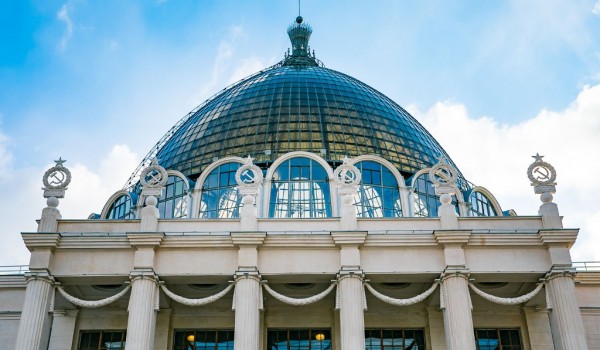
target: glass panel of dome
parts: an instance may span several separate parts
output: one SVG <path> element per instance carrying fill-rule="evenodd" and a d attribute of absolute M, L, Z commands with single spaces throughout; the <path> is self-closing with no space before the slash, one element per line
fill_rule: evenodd
<path fill-rule="evenodd" d="M 357 210 L 358 217 L 402 217 L 402 211 L 398 183 L 393 175 L 386 167 L 379 163 L 371 161 L 363 161 L 354 165 L 361 171 L 362 177 L 360 186 L 354 200 Z"/>
<path fill-rule="evenodd" d="M 184 180 L 177 176 L 170 175 L 163 190 L 157 206 L 161 218 L 188 218 L 188 207 L 187 186 Z"/>
<path fill-rule="evenodd" d="M 276 218 L 308 218 L 331 217 L 331 209 L 330 190 L 325 171 L 321 165 L 311 159 L 301 157 L 297 157 L 285 161 L 277 168 L 273 177 L 271 192 L 269 216 Z"/>
<path fill-rule="evenodd" d="M 241 199 L 239 195 L 235 178 L 235 173 L 242 164 L 235 162 L 220 165 L 208 175 L 202 187 L 202 191 L 199 217 L 204 218 L 238 218 Z"/>

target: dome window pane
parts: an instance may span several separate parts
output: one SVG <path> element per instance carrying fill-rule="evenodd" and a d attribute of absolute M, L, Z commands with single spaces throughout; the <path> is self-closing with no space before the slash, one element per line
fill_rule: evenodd
<path fill-rule="evenodd" d="M 169 176 L 166 184 L 162 191 L 162 194 L 157 205 L 161 218 L 188 218 L 188 203 L 189 199 L 187 195 L 187 185 L 183 179 L 178 176 Z"/>
<path fill-rule="evenodd" d="M 469 207 L 470 205 L 469 212 L 470 216 L 478 217 L 487 216 L 498 216 L 490 200 L 481 192 L 473 191 L 469 197 Z"/>
<path fill-rule="evenodd" d="M 398 184 L 397 180 L 389 170 L 381 164 L 373 161 L 363 161 L 354 165 L 361 171 L 362 177 L 361 182 L 357 193 L 354 198 L 358 217 L 370 218 L 381 217 L 402 217 L 402 209 Z"/>
<path fill-rule="evenodd" d="M 128 195 L 125 194 L 120 196 L 114 201 L 109 210 L 106 219 L 114 220 L 125 219 L 135 219 L 135 208 L 133 204 L 132 198 Z"/>
<path fill-rule="evenodd" d="M 439 196 L 435 195 L 435 189 L 433 184 L 429 179 L 428 173 L 424 173 L 418 177 L 414 183 L 413 198 L 413 212 L 415 217 L 438 217 L 438 210 L 441 204 Z M 458 215 L 458 202 L 456 196 L 452 194 L 452 203 Z"/>
<path fill-rule="evenodd" d="M 310 218 L 331 217 L 331 205 L 329 185 L 325 169 L 315 161 L 308 158 L 298 157 L 283 162 L 276 170 L 273 177 L 271 192 L 269 216 L 273 218 Z"/>
<path fill-rule="evenodd" d="M 221 165 L 212 171 L 207 177 L 202 187 L 202 191 L 199 218 L 238 218 L 241 199 L 239 195 L 235 178 L 235 174 L 237 170 L 242 164 L 233 162 Z"/>

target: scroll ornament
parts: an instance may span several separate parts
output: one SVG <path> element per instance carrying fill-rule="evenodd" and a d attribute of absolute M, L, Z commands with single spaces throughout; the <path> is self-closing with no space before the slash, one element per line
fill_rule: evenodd
<path fill-rule="evenodd" d="M 304 298 L 293 298 L 285 296 L 275 291 L 269 287 L 267 283 L 263 284 L 263 288 L 272 296 L 276 299 L 284 303 L 291 305 L 298 306 L 302 306 L 311 304 L 321 300 L 331 292 L 335 288 L 337 283 L 333 282 L 327 289 L 320 293 L 310 297 Z"/>
<path fill-rule="evenodd" d="M 399 299 L 390 297 L 383 294 L 377 291 L 369 284 L 365 282 L 364 285 L 375 297 L 384 302 L 392 305 L 399 306 L 407 306 L 415 304 L 420 302 L 424 300 L 434 292 L 437 288 L 440 283 L 436 281 L 428 290 L 418 295 L 411 298 L 403 299 Z"/>

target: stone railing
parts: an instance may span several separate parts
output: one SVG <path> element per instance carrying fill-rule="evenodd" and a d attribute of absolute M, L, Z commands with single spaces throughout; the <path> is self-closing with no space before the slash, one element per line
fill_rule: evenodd
<path fill-rule="evenodd" d="M 0 266 L 0 275 L 22 275 L 29 270 L 29 265 L 12 265 L 8 266 Z"/>
<path fill-rule="evenodd" d="M 600 272 L 600 261 L 587 261 L 585 262 L 573 262 L 572 265 L 576 270 L 578 272 Z"/>

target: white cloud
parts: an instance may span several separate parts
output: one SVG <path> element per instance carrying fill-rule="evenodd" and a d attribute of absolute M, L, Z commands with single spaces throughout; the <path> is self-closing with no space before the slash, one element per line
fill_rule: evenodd
<path fill-rule="evenodd" d="M 600 0 L 597 0 L 592 10 L 592 13 L 596 15 L 599 15 L 600 17 Z"/>
<path fill-rule="evenodd" d="M 70 17 L 69 10 L 70 12 L 70 6 L 64 3 L 61 9 L 57 13 L 57 19 L 65 23 L 65 29 L 63 34 L 59 43 L 59 50 L 64 51 L 72 37 L 73 31 L 73 22 Z"/>
<path fill-rule="evenodd" d="M 0 265 L 7 265 L 28 264 L 29 254 L 23 243 L 19 232 L 34 232 L 38 229 L 35 220 L 39 219 L 42 210 L 45 206 L 45 201 L 42 195 L 42 178 L 44 171 L 53 165 L 49 163 L 43 168 L 30 168 L 16 169 L 11 164 L 9 168 L 0 168 L 1 172 L 7 171 L 11 174 L 10 178 L 0 179 L 0 208 L 3 224 L 0 233 L 3 237 L 3 243 L 0 247 Z M 72 179 L 64 198 L 60 200 L 59 210 L 64 218 L 69 219 L 75 218 L 84 220 L 91 212 L 99 213 L 109 196 L 121 188 L 127 179 L 130 172 L 137 166 L 138 156 L 130 151 L 127 145 L 115 145 L 108 154 L 101 160 L 99 169 L 92 171 L 88 165 L 77 162 L 71 164 L 65 163 L 72 173 Z M 0 145 L 0 155 L 3 151 L 12 158 L 12 154 Z"/>
<path fill-rule="evenodd" d="M 600 192 L 600 182 L 592 177 L 600 172 L 600 163 L 595 160 L 594 154 L 600 147 L 600 84 L 590 87 L 585 87 L 569 107 L 561 111 L 542 110 L 534 117 L 519 124 L 511 125 L 498 124 L 492 117 L 471 117 L 464 105 L 452 101 L 440 102 L 424 112 L 413 106 L 409 109 L 445 148 L 467 179 L 492 191 L 504 209 L 515 209 L 519 215 L 536 215 L 541 203 L 533 191 L 526 176 L 526 169 L 533 160 L 530 156 L 537 152 L 546 156 L 545 160 L 554 165 L 558 174 L 555 201 L 558 205 L 566 227 L 581 227 L 580 236 L 572 253 L 576 260 L 600 260 L 600 236 L 594 233 L 600 229 L 600 206 L 595 194 Z"/>
<path fill-rule="evenodd" d="M 267 66 L 261 59 L 254 57 L 251 58 L 243 59 L 240 65 L 237 66 L 232 73 L 227 83 L 228 85 L 232 84 L 257 72 L 263 69 Z"/>

